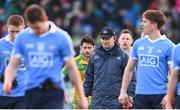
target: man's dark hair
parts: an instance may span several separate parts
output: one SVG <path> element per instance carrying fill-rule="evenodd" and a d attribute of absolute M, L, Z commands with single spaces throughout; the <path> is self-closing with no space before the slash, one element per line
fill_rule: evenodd
<path fill-rule="evenodd" d="M 93 46 L 95 46 L 95 42 L 93 38 L 91 38 L 93 37 L 89 35 L 85 35 L 81 37 L 81 43 L 80 44 L 82 47 L 83 43 L 88 43 L 92 45 Z"/>
<path fill-rule="evenodd" d="M 43 21 L 47 19 L 47 16 L 45 10 L 41 7 L 38 5 L 34 4 L 32 5 L 31 5 L 28 7 L 27 8 L 25 11 L 25 15 L 24 15 L 26 20 L 28 20 L 26 21 L 32 23 L 39 22 Z"/>
<path fill-rule="evenodd" d="M 7 21 L 7 25 L 19 26 L 24 25 L 24 20 L 22 16 L 18 15 L 12 15 L 10 16 L 9 16 Z"/>
<path fill-rule="evenodd" d="M 143 18 L 145 18 L 152 22 L 156 23 L 157 24 L 157 28 L 160 29 L 165 23 L 166 18 L 162 11 L 158 10 L 148 10 L 143 13 Z"/>

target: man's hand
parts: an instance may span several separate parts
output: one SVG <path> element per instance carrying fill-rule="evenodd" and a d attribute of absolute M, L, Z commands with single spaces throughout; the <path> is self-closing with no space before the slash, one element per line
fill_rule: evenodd
<path fill-rule="evenodd" d="M 82 109 L 88 109 L 88 99 L 86 97 L 82 97 L 80 100 L 79 104 L 79 108 Z"/>
<path fill-rule="evenodd" d="M 64 103 L 67 104 L 68 104 L 68 96 L 66 92 L 64 92 Z"/>
<path fill-rule="evenodd" d="M 10 95 L 11 93 L 12 86 L 12 82 L 8 81 L 5 81 L 3 85 L 3 90 L 5 94 Z"/>
<path fill-rule="evenodd" d="M 119 96 L 118 101 L 119 99 L 119 103 L 123 106 L 122 107 L 127 109 L 132 107 L 132 103 L 128 96 L 126 92 L 124 93 L 122 92 Z"/>
<path fill-rule="evenodd" d="M 130 99 L 126 102 L 126 103 L 122 105 L 123 110 L 124 109 L 128 109 L 132 108 L 133 105 Z"/>
<path fill-rule="evenodd" d="M 126 92 L 124 93 L 120 93 L 119 98 L 118 99 L 119 103 L 123 105 L 123 104 L 128 103 L 126 102 L 130 99 L 129 98 Z"/>
<path fill-rule="evenodd" d="M 165 95 L 162 100 L 161 103 L 162 108 L 165 109 L 173 109 L 173 105 L 172 107 L 173 103 L 174 102 L 170 102 L 168 99 L 168 97 L 169 96 Z"/>

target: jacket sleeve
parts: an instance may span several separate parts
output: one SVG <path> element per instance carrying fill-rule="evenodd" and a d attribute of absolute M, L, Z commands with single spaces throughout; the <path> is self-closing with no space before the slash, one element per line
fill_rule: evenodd
<path fill-rule="evenodd" d="M 93 90 L 94 78 L 94 69 L 92 61 L 93 60 L 92 57 L 91 57 L 88 64 L 87 69 L 85 73 L 85 78 L 83 86 L 84 88 L 85 95 L 86 97 L 91 96 L 92 90 Z"/>

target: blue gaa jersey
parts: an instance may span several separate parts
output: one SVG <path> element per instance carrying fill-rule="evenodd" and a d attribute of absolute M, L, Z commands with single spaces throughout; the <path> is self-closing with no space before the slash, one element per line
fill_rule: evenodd
<path fill-rule="evenodd" d="M 173 47 L 174 49 L 174 44 L 169 40 L 167 39 L 165 35 L 162 35 L 159 39 L 156 40 L 152 40 L 147 36 L 143 38 L 136 40 L 133 46 L 132 50 L 131 57 L 137 60 L 137 77 L 136 94 L 164 94 L 167 92 L 168 72 L 169 69 L 168 64 L 172 63 L 172 58 L 171 60 L 172 53 Z"/>
<path fill-rule="evenodd" d="M 12 88 L 12 93 L 11 95 L 7 95 L 2 91 L 3 87 L 3 81 L 2 83 L 3 78 L 2 77 L 4 76 L 5 70 L 9 62 L 11 54 L 14 44 L 10 41 L 8 36 L 5 37 L 0 40 L 0 73 L 1 77 L 0 86 L 0 96 L 9 96 L 11 97 L 24 96 L 25 89 L 26 77 L 26 68 L 24 60 L 22 59 L 16 74 L 16 77 L 15 78 L 17 82 L 17 86 Z"/>
<path fill-rule="evenodd" d="M 173 52 L 172 58 L 173 64 L 173 69 L 177 70 L 178 72 L 180 69 L 180 56 L 179 58 L 180 52 L 180 42 L 175 48 Z M 180 81 L 177 86 L 177 94 L 180 95 Z M 179 76 L 179 75 L 178 74 L 178 76 Z"/>
<path fill-rule="evenodd" d="M 55 27 L 55 23 L 49 22 L 50 27 L 49 31 L 41 35 L 36 35 L 30 28 L 26 28 L 25 30 L 19 33 L 17 39 L 16 39 L 14 48 L 13 52 L 13 56 L 18 58 L 23 56 L 25 58 L 27 67 L 27 76 L 28 74 L 27 83 L 27 89 L 31 89 L 37 87 L 46 80 L 49 79 L 54 83 L 58 83 L 63 89 L 63 85 L 62 74 L 61 69 L 64 63 L 64 61 L 75 55 L 72 44 L 72 41 L 69 35 L 64 31 L 56 26 Z"/>

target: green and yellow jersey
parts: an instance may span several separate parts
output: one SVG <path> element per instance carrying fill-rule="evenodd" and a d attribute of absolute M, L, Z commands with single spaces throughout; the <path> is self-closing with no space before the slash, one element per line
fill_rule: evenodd
<path fill-rule="evenodd" d="M 83 84 L 84 81 L 85 73 L 87 68 L 88 62 L 83 56 L 84 55 L 80 55 L 76 57 L 75 56 L 75 61 L 78 68 L 79 69 L 82 81 Z M 79 98 L 77 90 L 74 88 L 73 89 L 72 104 L 72 108 L 74 109 L 78 109 L 79 105 Z M 66 76 L 64 77 L 68 76 L 69 72 L 66 66 L 65 66 L 62 71 L 64 72 L 62 73 Z M 88 97 L 89 107 L 90 108 L 91 101 L 91 97 Z"/>

